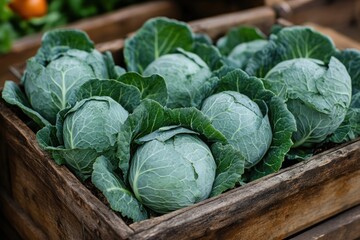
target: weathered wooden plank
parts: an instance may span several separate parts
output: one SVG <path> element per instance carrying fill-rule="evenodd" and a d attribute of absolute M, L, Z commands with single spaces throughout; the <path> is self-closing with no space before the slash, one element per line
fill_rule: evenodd
<path fill-rule="evenodd" d="M 72 227 L 71 222 L 65 224 L 53 225 L 49 231 L 54 231 L 54 234 L 61 229 L 65 232 L 77 231 L 82 232 L 85 228 L 86 232 L 94 238 L 111 239 L 124 239 L 133 232 L 121 219 L 90 192 L 67 168 L 57 166 L 53 160 L 45 153 L 41 150 L 37 144 L 34 133 L 1 101 L 0 104 L 0 125 L 2 129 L 6 129 L 1 136 L 0 144 L 5 145 L 8 150 L 7 160 L 10 164 L 11 186 L 13 200 L 21 205 L 21 207 L 27 210 L 26 214 L 30 215 L 36 223 L 40 224 L 43 219 L 50 219 L 66 221 L 62 216 L 71 213 L 82 226 L 79 230 L 76 223 Z M 43 222 L 42 226 L 47 227 L 47 223 Z M 43 206 L 37 206 L 37 204 L 46 204 Z M 27 203 L 30 207 L 25 207 Z M 60 212 L 65 210 L 67 213 Z M 27 176 L 29 179 L 26 183 Z M 65 226 L 69 228 L 65 230 Z M 71 238 L 71 235 L 66 236 Z"/>
<path fill-rule="evenodd" d="M 45 239 L 49 239 L 44 232 L 42 232 L 38 225 L 36 225 L 28 215 L 18 206 L 16 204 L 4 191 L 0 191 L 0 206 L 2 215 L 5 217 L 11 226 L 15 228 L 16 233 L 19 234 L 22 239 L 38 239 L 40 240 Z M 2 228 L 4 227 L 6 226 L 2 226 Z"/>
<path fill-rule="evenodd" d="M 279 17 L 284 18 L 296 24 L 301 24 L 305 22 L 314 22 L 318 24 L 330 27 L 341 25 L 349 25 L 356 17 L 357 12 L 356 9 L 357 0 L 344 0 L 338 1 L 316 0 L 287 0 L 280 3 L 274 6 Z"/>
<path fill-rule="evenodd" d="M 295 240 L 306 240 L 311 239 L 315 240 L 336 239 L 344 239 L 348 240 L 355 239 L 360 239 L 360 205 L 337 215 L 311 228 L 304 232 L 290 238 L 290 239 Z"/>
<path fill-rule="evenodd" d="M 282 2 L 286 0 L 266 0 L 264 1 L 265 5 L 269 6 L 273 6 Z"/>
<path fill-rule="evenodd" d="M 213 1 L 205 0 L 195 0 L 197 1 L 189 0 L 180 0 L 176 1 L 179 2 L 186 13 L 186 19 L 193 18 L 198 18 L 196 19 L 227 13 L 256 7 L 265 5 L 265 0 L 238 1 L 236 0 L 211 0 Z"/>
<path fill-rule="evenodd" d="M 263 30 L 264 32 L 268 32 L 270 28 L 275 22 L 275 12 L 269 7 L 257 7 L 259 8 L 248 9 L 250 10 L 236 12 L 203 19 L 190 22 L 190 25 L 195 32 L 200 32 L 207 33 L 210 37 L 215 39 L 226 33 L 231 27 L 242 25 L 251 25 L 256 26 Z"/>
<path fill-rule="evenodd" d="M 19 165 L 10 165 L 15 177 L 11 177 L 12 190 L 16 199 L 23 207 L 26 201 L 18 200 L 25 191 L 21 186 L 25 185 L 31 191 L 44 194 L 47 189 L 60 199 L 54 200 L 65 205 L 78 221 L 83 223 L 86 230 L 93 238 L 97 237 L 107 239 L 118 238 L 147 239 L 166 239 L 174 236 L 178 239 L 201 238 L 256 239 L 283 238 L 336 214 L 350 207 L 360 203 L 360 141 L 349 143 L 315 157 L 311 160 L 297 165 L 239 188 L 235 189 L 215 198 L 209 199 L 191 207 L 183 209 L 155 218 L 127 226 L 123 221 L 90 193 L 66 168 L 55 165 L 48 155 L 42 152 L 37 145 L 32 131 L 1 102 L 0 107 L 0 126 L 7 130 L 1 135 L 0 144 L 9 144 L 11 151 L 20 151 L 13 159 L 8 157 L 6 161 L 20 161 Z M 208 19 L 203 22 L 197 21 L 199 31 L 203 29 L 212 31 L 211 24 L 215 25 L 216 29 L 211 36 L 216 37 L 230 27 L 240 24 L 225 15 L 222 21 L 226 28 Z M 119 51 L 124 41 L 120 40 L 112 45 L 99 45 L 104 50 L 110 50 Z M 17 179 L 21 171 L 30 176 L 29 180 L 39 176 L 34 186 L 28 186 L 24 178 Z M 34 219 L 39 216 L 25 208 Z M 44 201 L 49 202 L 53 196 L 45 197 Z M 36 208 L 36 203 L 31 201 L 31 208 Z M 253 18 L 261 24 L 259 18 Z M 35 190 L 40 187 L 46 190 Z"/>
<path fill-rule="evenodd" d="M 326 0 L 286 0 L 274 5 L 274 8 L 279 18 L 284 18 L 296 24 L 302 24 L 305 22 L 313 22 L 320 25 L 331 28 L 360 42 L 360 36 L 359 32 L 360 24 L 360 0 L 336 0 L 332 1 Z"/>
<path fill-rule="evenodd" d="M 0 144 L 0 189 L 9 193 L 11 188 L 10 178 L 10 174 L 8 162 L 6 158 L 8 150 L 6 145 L 4 144 Z M 1 130 L 0 133 L 0 139 L 4 139 L 4 131 Z M 0 90 L 1 92 L 1 88 Z"/>
<path fill-rule="evenodd" d="M 45 177 L 42 172 L 39 176 L 37 170 L 34 174 L 33 167 L 25 166 L 19 159 L 27 159 L 27 161 L 33 161 L 33 159 L 23 155 L 26 153 L 17 151 L 11 147 L 10 150 L 11 155 L 8 156 L 8 160 L 10 164 L 10 169 L 12 180 L 12 196 L 17 204 L 33 221 L 47 236 L 41 239 L 50 239 L 59 240 L 69 238 L 69 236 L 74 239 L 89 239 L 90 234 L 87 226 L 83 226 L 82 222 L 78 220 L 77 216 L 64 204 L 62 198 L 65 196 L 57 195 L 53 188 L 58 188 L 52 184 L 44 184 L 39 178 Z"/>
<path fill-rule="evenodd" d="M 12 226 L 4 217 L 5 216 L 0 215 L 0 239 L 5 239 L 18 240 L 22 240 L 22 239 L 17 232 Z"/>
<path fill-rule="evenodd" d="M 348 208 L 360 203 L 360 141 L 358 141 L 327 151 L 299 164 L 233 190 L 215 198 L 209 199 L 192 207 L 183 209 L 152 219 L 130 225 L 135 231 L 134 239 L 165 239 L 175 235 L 178 239 L 195 238 L 254 239 L 278 239 L 283 238 L 308 227 Z"/>

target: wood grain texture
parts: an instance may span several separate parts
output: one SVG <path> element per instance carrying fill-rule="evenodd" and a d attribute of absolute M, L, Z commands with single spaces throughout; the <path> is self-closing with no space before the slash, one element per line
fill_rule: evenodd
<path fill-rule="evenodd" d="M 179 239 L 196 238 L 214 239 L 218 238 L 231 239 L 280 239 L 302 230 L 350 207 L 360 203 L 360 140 L 318 155 L 309 160 L 241 187 L 228 192 L 218 197 L 207 200 L 192 207 L 184 209 L 152 219 L 130 225 L 136 232 L 134 239 L 166 239 L 175 234 Z"/>
<path fill-rule="evenodd" d="M 335 0 L 331 1 L 327 0 L 285 0 L 273 6 L 279 18 L 284 18 L 296 24 L 304 24 L 304 22 L 311 22 L 334 29 L 342 34 L 358 41 L 360 41 L 360 0 Z"/>
<path fill-rule="evenodd" d="M 9 174 L 0 185 L 11 185 L 0 189 L 0 196 L 7 194 L 12 202 L 22 210 L 26 216 L 46 235 L 52 238 L 123 239 L 191 239 L 197 238 L 210 239 L 280 239 L 294 234 L 360 203 L 360 140 L 345 144 L 318 155 L 309 160 L 286 169 L 192 206 L 158 217 L 128 225 L 93 195 L 64 167 L 59 167 L 37 145 L 34 133 L 14 114 L 15 113 L 0 100 L 0 125 L 2 129 L 0 136 L 0 154 L 5 160 L 0 161 L 0 166 L 7 166 Z M 207 32 L 214 38 L 226 32 L 230 27 L 245 23 L 261 26 L 270 26 L 275 20 L 275 15 L 271 8 L 258 8 L 250 11 L 235 13 L 233 18 L 228 15 L 191 22 L 190 25 L 197 31 Z M 100 50 L 109 50 L 120 53 L 123 45 L 123 40 L 97 45 Z M 20 220 L 26 218 L 15 218 L 14 224 L 25 224 Z M 47 225 L 43 223 L 41 219 L 46 219 Z M 261 13 L 268 17 L 261 18 Z M 252 20 L 247 19 L 252 15 Z"/>
<path fill-rule="evenodd" d="M 1 188 L 0 190 L 9 195 L 15 203 L 19 205 L 27 215 L 37 224 L 42 227 L 42 231 L 48 236 L 56 238 L 68 239 L 81 234 L 78 239 L 100 238 L 103 239 L 124 239 L 133 232 L 120 218 L 92 194 L 77 178 L 64 167 L 60 167 L 45 153 L 37 145 L 34 133 L 1 101 L 0 104 L 0 126 L 7 131 L 2 131 L 0 142 L 7 150 L 5 156 L 10 166 L 10 192 Z M 24 222 L 18 222 L 17 224 L 24 224 Z"/>
<path fill-rule="evenodd" d="M 4 216 L 0 215 L 0 239 L 6 239 L 17 240 L 21 240 L 24 239 L 20 237 L 20 236 L 10 223 L 7 220 Z"/>
<path fill-rule="evenodd" d="M 210 37 L 215 39 L 223 35 L 232 27 L 243 25 L 250 25 L 257 26 L 265 32 L 269 32 L 270 27 L 275 23 L 275 12 L 269 7 L 259 7 L 251 9 L 222 15 L 209 18 L 193 21 L 189 23 L 192 28 L 195 32 L 202 32 L 207 33 Z"/>
<path fill-rule="evenodd" d="M 347 239 L 345 240 L 360 239 L 360 205 L 337 215 L 324 222 L 313 227 L 302 233 L 290 238 L 290 239 L 295 240 L 305 240 L 312 239 L 316 240 Z"/>
<path fill-rule="evenodd" d="M 186 14 L 186 19 L 197 18 L 195 19 L 202 18 L 227 13 L 233 12 L 246 9 L 262 6 L 266 3 L 264 0 L 239 1 L 237 0 L 195 0 L 197 1 L 191 0 L 178 0 L 178 1 Z"/>
<path fill-rule="evenodd" d="M 6 220 L 11 226 L 15 228 L 16 233 L 23 239 L 35 239 L 42 240 L 49 239 L 44 232 L 40 229 L 38 225 L 36 225 L 28 215 L 2 190 L 0 193 L 0 206 L 2 215 L 6 218 Z M 7 239 L 12 239 L 9 235 Z M 22 222 L 24 224 L 18 224 Z M 12 233 L 7 233 L 10 234 Z"/>
<path fill-rule="evenodd" d="M 343 26 L 348 25 L 348 26 L 356 20 L 358 12 L 357 8 L 358 0 L 339 0 L 335 1 L 319 0 L 286 0 L 288 1 L 283 1 L 274 7 L 277 13 L 278 17 L 284 18 L 296 24 L 302 24 L 305 22 L 313 22 L 325 26 L 330 27 Z"/>

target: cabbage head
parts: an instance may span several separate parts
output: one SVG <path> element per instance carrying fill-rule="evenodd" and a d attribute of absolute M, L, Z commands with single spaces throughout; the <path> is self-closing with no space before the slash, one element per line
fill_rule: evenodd
<path fill-rule="evenodd" d="M 210 195 L 215 177 L 216 167 L 215 161 L 209 148 L 200 138 L 192 134 L 192 131 L 185 129 L 184 134 L 180 128 L 180 133 L 167 135 L 166 134 L 147 141 L 137 149 L 131 161 L 129 176 L 129 181 L 136 198 L 146 206 L 158 213 L 165 213 L 191 205 L 205 199 Z"/>
<path fill-rule="evenodd" d="M 118 102 L 107 96 L 96 96 L 84 99 L 76 103 L 74 107 L 65 109 L 57 114 L 56 126 L 48 125 L 38 131 L 36 135 L 40 146 L 51 153 L 56 163 L 66 165 L 79 177 L 84 180 L 90 176 L 93 170 L 93 164 L 98 157 L 102 155 L 108 158 L 113 166 L 117 165 L 117 161 L 115 156 L 116 152 L 116 142 L 118 133 L 128 116 L 128 113 Z"/>
<path fill-rule="evenodd" d="M 167 54 L 160 57 L 147 66 L 147 67 L 143 73 L 144 76 L 149 76 L 155 74 L 157 74 L 163 77 L 165 81 L 168 93 L 168 98 L 167 107 L 171 108 L 182 107 L 188 107 L 193 106 L 198 107 L 206 96 L 212 87 L 211 76 L 212 75 L 211 71 L 207 65 L 200 57 L 193 53 L 188 52 L 179 49 L 178 53 Z"/>
<path fill-rule="evenodd" d="M 261 160 L 267 151 L 272 141 L 272 132 L 271 127 L 267 113 L 263 114 L 258 105 L 247 96 L 238 92 L 232 91 L 225 91 L 213 95 L 204 100 L 201 111 L 210 118 L 212 125 L 226 137 L 229 143 L 243 154 L 246 158 L 245 167 L 249 168 L 253 166 Z"/>
<path fill-rule="evenodd" d="M 265 87 L 284 99 L 290 112 L 293 114 L 296 120 L 297 130 L 292 137 L 294 143 L 293 147 L 303 146 L 310 147 L 325 140 L 326 137 L 334 132 L 343 121 L 350 104 L 351 98 L 351 79 L 344 65 L 334 57 L 332 57 L 327 67 L 321 60 L 306 59 L 302 58 L 284 61 L 280 63 L 270 70 L 265 77 L 264 83 Z"/>
<path fill-rule="evenodd" d="M 93 79 L 115 79 L 119 76 L 124 73 L 124 69 L 116 66 L 109 52 L 101 53 L 95 49 L 93 43 L 84 32 L 77 30 L 67 30 L 61 29 L 50 31 L 44 34 L 42 41 L 41 46 L 36 55 L 27 61 L 26 69 L 21 81 L 24 87 L 25 93 L 15 84 L 8 81 L 5 85 L 3 97 L 8 103 L 18 106 L 41 127 L 51 124 L 55 125 L 57 113 L 64 109 L 74 105 L 78 100 L 76 96 L 78 89 L 85 83 Z"/>
<path fill-rule="evenodd" d="M 64 145 L 66 149 L 73 149 L 78 148 L 83 149 L 92 148 L 99 152 L 103 151 L 114 145 L 116 141 L 116 135 L 119 131 L 122 124 L 124 123 L 128 116 L 128 112 L 118 103 L 109 97 L 94 97 L 92 98 L 82 100 L 66 113 L 63 124 L 63 135 Z"/>
<path fill-rule="evenodd" d="M 267 40 L 252 40 L 254 41 L 239 44 L 232 50 L 228 56 L 228 60 L 236 67 L 243 69 L 246 67 L 247 63 L 252 56 L 258 51 L 262 49 L 268 42 Z"/>

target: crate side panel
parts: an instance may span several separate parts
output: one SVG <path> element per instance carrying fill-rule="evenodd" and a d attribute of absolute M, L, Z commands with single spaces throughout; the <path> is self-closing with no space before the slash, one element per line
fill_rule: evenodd
<path fill-rule="evenodd" d="M 4 234 L 8 235 L 6 239 L 36 239 L 40 240 L 44 239 L 50 239 L 42 230 L 40 226 L 35 223 L 28 214 L 24 212 L 14 200 L 3 191 L 0 194 L 0 206 L 1 218 L 5 221 L 4 225 L 0 225 L 0 232 L 4 230 Z"/>
<path fill-rule="evenodd" d="M 66 238 L 83 239 L 86 235 L 85 228 L 62 202 L 60 198 L 63 196 L 57 196 L 52 188 L 56 188 L 58 186 L 50 186 L 42 182 L 39 178 L 43 177 L 33 173 L 32 169 L 26 166 L 21 162 L 26 161 L 32 161 L 22 152 L 11 149 L 9 157 L 13 197 L 20 208 L 23 209 L 36 224 L 41 227 L 42 231 L 51 239 L 68 239 Z"/>
<path fill-rule="evenodd" d="M 48 204 L 54 203 L 53 208 L 62 211 L 68 212 L 70 216 L 73 215 L 81 225 L 84 232 L 89 232 L 94 238 L 113 239 L 113 238 L 122 239 L 126 237 L 133 232 L 121 219 L 98 199 L 65 167 L 60 167 L 45 153 L 41 151 L 36 141 L 34 133 L 0 100 L 0 121 L 3 125 L 5 142 L 14 154 L 9 154 L 7 161 L 12 164 L 10 174 L 12 181 L 12 190 L 17 192 L 13 194 L 13 201 L 18 202 L 21 206 L 25 208 L 24 212 L 32 217 L 37 215 L 32 215 L 34 211 L 29 209 L 30 213 L 26 212 L 26 201 L 21 200 L 28 194 L 30 198 L 44 195 L 44 199 L 48 198 Z M 35 205 L 38 199 L 34 199 L 34 206 L 28 207 L 36 209 L 46 215 L 48 210 Z M 60 220 L 62 212 L 53 212 L 59 214 L 52 217 L 55 222 L 58 215 Z M 35 223 L 41 224 L 41 219 L 37 220 L 33 219 Z M 23 189 L 27 189 L 28 193 L 25 193 Z M 42 225 L 46 226 L 45 221 Z"/>
<path fill-rule="evenodd" d="M 155 239 L 160 237 L 164 239 L 176 233 L 179 238 L 196 237 L 196 238 L 209 236 L 216 237 L 222 236 L 228 233 L 228 237 L 251 236 L 255 235 L 259 237 L 268 235 L 270 230 L 271 222 L 278 218 L 281 225 L 277 234 L 279 238 L 303 229 L 311 225 L 359 203 L 360 199 L 360 140 L 327 151 L 307 161 L 301 163 L 238 188 L 190 207 L 176 211 L 172 213 L 131 225 L 136 232 L 136 237 L 143 239 Z M 303 213 L 316 212 L 319 207 L 320 215 L 314 214 L 310 215 L 305 219 Z M 288 215 L 291 211 L 295 211 L 296 215 Z M 322 203 L 321 209 L 316 202 Z M 301 218 L 304 222 L 295 221 Z M 189 229 L 186 233 L 182 229 Z"/>
<path fill-rule="evenodd" d="M 320 239 L 360 239 L 360 205 L 339 214 L 332 218 L 312 227 L 301 233 L 291 237 L 290 239 L 295 240 Z"/>
<path fill-rule="evenodd" d="M 213 237 L 223 237 L 227 239 L 239 239 L 241 238 L 248 239 L 252 238 L 257 239 L 282 239 L 302 230 L 351 207 L 360 203 L 360 171 L 359 171 L 329 182 L 303 191 L 288 198 L 285 198 L 265 208 L 264 212 L 260 212 L 255 215 L 246 216 L 233 225 L 218 232 Z"/>
<path fill-rule="evenodd" d="M 269 7 L 256 7 L 258 8 L 251 9 L 244 11 L 240 11 L 236 12 L 217 16 L 189 22 L 189 24 L 195 32 L 202 32 L 208 34 L 211 38 L 216 39 L 225 34 L 230 28 L 235 27 L 242 25 L 250 25 L 258 27 L 266 33 L 269 33 L 269 30 L 275 22 L 275 14 L 274 10 Z"/>
<path fill-rule="evenodd" d="M 296 24 L 302 24 L 305 22 L 314 22 L 318 24 L 330 27 L 348 26 L 354 21 L 358 14 L 357 1 L 352 0 L 332 1 L 330 4 L 329 1 L 319 0 L 306 1 L 300 0 L 292 0 L 288 1 L 284 1 L 275 7 L 277 10 L 279 17 L 285 18 L 290 21 Z"/>
<path fill-rule="evenodd" d="M 2 192 L 6 192 L 7 194 L 11 194 L 11 186 L 9 172 L 9 168 L 7 159 L 8 151 L 7 145 L 4 134 L 5 129 L 1 129 L 0 134 L 0 189 Z M 0 126 L 3 126 L 2 122 L 0 120 Z"/>

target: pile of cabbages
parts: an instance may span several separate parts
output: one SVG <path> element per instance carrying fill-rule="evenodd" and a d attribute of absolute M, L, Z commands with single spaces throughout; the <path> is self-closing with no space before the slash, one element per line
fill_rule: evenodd
<path fill-rule="evenodd" d="M 105 196 L 113 209 L 134 221 L 138 221 L 188 206 L 279 170 L 284 161 L 296 161 L 310 157 L 316 148 L 330 142 L 339 143 L 354 139 L 360 135 L 360 52 L 356 50 L 338 51 L 330 38 L 310 28 L 298 26 L 283 28 L 276 25 L 268 38 L 255 27 L 243 26 L 232 29 L 214 45 L 207 35 L 192 32 L 187 24 L 165 18 L 156 18 L 148 21 L 130 38 L 126 40 L 124 50 L 125 68 L 116 66 L 109 52 L 99 53 L 85 33 L 77 30 L 55 30 L 44 34 L 41 47 L 35 56 L 29 59 L 20 86 L 10 81 L 6 82 L 2 97 L 10 104 L 16 105 L 36 123 L 36 135 L 39 145 L 51 154 L 56 163 L 67 165 L 82 181 L 91 178 L 92 182 Z"/>

